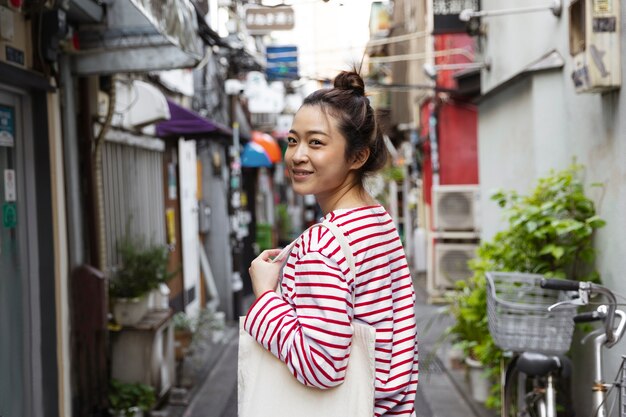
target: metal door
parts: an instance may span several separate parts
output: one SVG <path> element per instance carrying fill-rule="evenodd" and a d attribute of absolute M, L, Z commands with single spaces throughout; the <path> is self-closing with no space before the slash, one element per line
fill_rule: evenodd
<path fill-rule="evenodd" d="M 0 281 L 0 416 L 24 416 L 28 414 L 26 407 L 28 395 L 25 391 L 27 381 L 27 332 L 27 289 L 25 283 L 28 276 L 26 258 L 27 238 L 26 223 L 22 216 L 25 211 L 24 172 L 23 159 L 24 137 L 21 120 L 23 116 L 21 95 L 0 91 Z"/>
<path fill-rule="evenodd" d="M 180 139 L 178 144 L 179 158 L 180 217 L 181 227 L 184 293 L 185 310 L 187 314 L 195 315 L 199 312 L 200 304 L 200 276 L 198 246 L 198 236 L 199 230 L 198 219 L 197 174 L 196 141 Z"/>

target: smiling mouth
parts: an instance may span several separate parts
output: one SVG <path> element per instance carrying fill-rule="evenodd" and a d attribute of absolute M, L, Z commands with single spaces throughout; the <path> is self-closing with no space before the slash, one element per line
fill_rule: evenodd
<path fill-rule="evenodd" d="M 303 178 L 313 173 L 311 171 L 301 170 L 292 170 L 292 176 L 295 178 Z"/>

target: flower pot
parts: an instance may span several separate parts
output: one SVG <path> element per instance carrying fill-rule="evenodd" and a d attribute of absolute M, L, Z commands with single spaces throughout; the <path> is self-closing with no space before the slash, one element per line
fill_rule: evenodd
<path fill-rule="evenodd" d="M 175 358 L 177 360 L 182 360 L 188 351 L 192 341 L 193 337 L 193 333 L 188 330 L 175 330 L 174 334 Z"/>
<path fill-rule="evenodd" d="M 464 354 L 463 349 L 453 346 L 448 349 L 446 354 L 447 362 L 448 360 L 448 365 L 451 369 L 456 370 L 462 370 L 464 367 Z"/>
<path fill-rule="evenodd" d="M 483 403 L 487 400 L 491 390 L 492 384 L 488 377 L 485 374 L 485 366 L 480 362 L 471 358 L 466 358 L 465 361 L 468 370 L 469 382 L 473 399 L 478 402 Z"/>
<path fill-rule="evenodd" d="M 144 316 L 147 313 L 149 304 L 149 299 L 147 295 L 135 298 L 115 298 L 113 302 L 113 315 L 117 323 L 123 326 L 131 326 L 137 324 Z"/>
<path fill-rule="evenodd" d="M 158 288 L 151 290 L 149 294 L 149 300 L 148 307 L 150 311 L 154 309 L 158 310 L 169 309 L 169 297 L 170 291 L 166 284 L 161 283 Z"/>

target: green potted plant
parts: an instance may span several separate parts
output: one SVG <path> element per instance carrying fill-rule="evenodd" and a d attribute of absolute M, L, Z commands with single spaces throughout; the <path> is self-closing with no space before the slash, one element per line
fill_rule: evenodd
<path fill-rule="evenodd" d="M 499 376 L 502 353 L 494 343 L 488 329 L 486 301 L 486 284 L 485 273 L 489 271 L 528 272 L 543 274 L 550 277 L 597 281 L 600 275 L 593 269 L 594 250 L 592 242 L 593 232 L 604 225 L 604 221 L 597 216 L 593 202 L 585 196 L 582 183 L 579 177 L 582 166 L 574 164 L 568 168 L 539 179 L 535 188 L 527 195 L 521 195 L 515 192 L 498 192 L 492 197 L 504 210 L 507 226 L 489 241 L 484 241 L 477 250 L 477 256 L 469 265 L 474 274 L 468 281 L 458 283 L 457 292 L 449 298 L 449 310 L 455 319 L 455 324 L 448 329 L 448 334 L 463 350 L 470 363 L 484 364 L 483 376 L 491 380 L 494 387 L 485 405 L 495 408 L 499 407 L 500 393 Z"/>
<path fill-rule="evenodd" d="M 136 239 L 124 238 L 118 243 L 118 252 L 120 256 L 120 265 L 116 270 L 110 282 L 110 294 L 112 301 L 113 316 L 119 325 L 134 325 L 147 313 L 149 302 L 148 295 L 153 290 L 158 289 L 160 284 L 166 283 L 173 276 L 175 272 L 168 272 L 169 251 L 166 245 L 156 245 L 146 246 Z"/>
<path fill-rule="evenodd" d="M 152 386 L 140 383 L 128 383 L 122 382 L 116 379 L 111 379 L 109 383 L 108 398 L 110 411 L 113 416 L 118 417 L 142 417 L 144 413 L 152 409 L 156 402 L 155 390 Z"/>

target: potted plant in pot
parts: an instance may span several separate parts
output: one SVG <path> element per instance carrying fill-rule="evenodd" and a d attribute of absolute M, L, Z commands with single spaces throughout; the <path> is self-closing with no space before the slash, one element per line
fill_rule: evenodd
<path fill-rule="evenodd" d="M 494 343 L 488 330 L 486 281 L 485 274 L 489 271 L 516 272 L 530 272 L 552 277 L 596 281 L 600 278 L 593 267 L 594 251 L 592 240 L 594 230 L 603 226 L 604 222 L 596 214 L 593 202 L 585 196 L 582 183 L 579 178 L 581 165 L 573 165 L 568 168 L 539 179 L 534 189 L 527 195 L 520 195 L 515 192 L 498 192 L 492 198 L 505 212 L 506 226 L 490 240 L 482 242 L 477 251 L 477 257 L 468 264 L 475 274 L 466 282 L 459 282 L 456 293 L 450 299 L 450 311 L 457 322 L 448 329 L 448 334 L 462 346 L 469 363 L 474 364 L 478 361 L 484 366 L 483 376 L 492 380 L 494 387 L 485 404 L 493 408 L 499 407 L 500 399 L 499 377 L 502 353 Z"/>
<path fill-rule="evenodd" d="M 110 413 L 115 417 L 141 417 L 155 405 L 156 401 L 155 391 L 153 387 L 149 385 L 140 383 L 128 383 L 122 382 L 116 379 L 111 379 L 109 385 L 108 397 Z"/>
<path fill-rule="evenodd" d="M 168 271 L 169 253 L 166 245 L 158 245 L 146 246 L 136 239 L 125 238 L 117 245 L 121 261 L 110 282 L 110 294 L 112 301 L 113 316 L 119 325 L 133 325 L 140 321 L 148 310 L 149 302 L 148 296 L 152 290 L 158 289 L 159 285 L 167 282 L 175 274 Z"/>
<path fill-rule="evenodd" d="M 172 319 L 174 327 L 175 349 L 175 357 L 178 361 L 182 360 L 188 351 L 192 341 L 194 332 L 194 322 L 186 313 L 181 311 L 175 314 Z"/>

